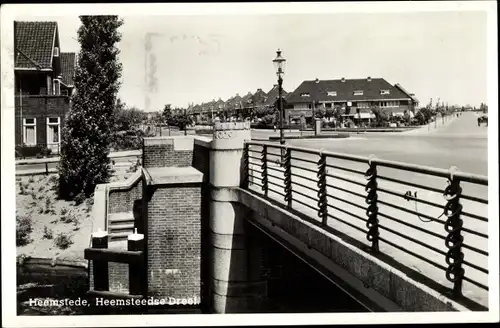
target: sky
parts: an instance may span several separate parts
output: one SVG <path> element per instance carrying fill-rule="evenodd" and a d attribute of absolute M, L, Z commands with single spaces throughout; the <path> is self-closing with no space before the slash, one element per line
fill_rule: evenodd
<path fill-rule="evenodd" d="M 303 80 L 353 78 L 384 78 L 391 84 L 399 83 L 419 99 L 421 105 L 426 105 L 432 97 L 434 104 L 438 98 L 450 104 L 478 106 L 487 100 L 487 12 L 475 11 L 449 11 L 445 12 L 349 13 L 304 14 L 198 15 L 122 16 L 125 24 L 120 28 L 122 39 L 118 46 L 121 52 L 119 59 L 123 65 L 122 84 L 119 96 L 128 106 L 134 106 L 147 111 L 158 111 L 168 104 L 181 107 L 220 98 L 226 100 L 237 93 L 241 96 L 260 88 L 267 93 L 277 81 L 273 61 L 279 47 L 286 60 L 283 88 L 292 92 Z M 58 21 L 62 52 L 78 51 L 77 32 L 80 22 L 78 15 L 55 16 L 27 16 L 16 18 L 22 20 Z M 156 89 L 148 88 L 145 75 L 152 72 L 156 80 Z M 147 53 L 145 46 L 146 34 L 151 34 L 152 49 Z"/>

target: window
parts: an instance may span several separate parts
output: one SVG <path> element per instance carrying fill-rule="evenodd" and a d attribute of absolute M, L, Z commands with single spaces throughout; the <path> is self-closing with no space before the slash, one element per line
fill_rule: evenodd
<path fill-rule="evenodd" d="M 23 120 L 23 143 L 27 145 L 32 146 L 36 145 L 36 118 L 26 118 L 24 119 Z"/>
<path fill-rule="evenodd" d="M 390 90 L 380 90 L 380 94 L 382 95 L 386 95 L 390 94 Z"/>
<path fill-rule="evenodd" d="M 48 117 L 47 120 L 47 145 L 56 144 L 58 144 L 60 139 L 60 118 L 58 117 Z"/>
<path fill-rule="evenodd" d="M 59 55 L 59 47 L 54 47 L 54 55 L 53 53 L 54 57 L 58 57 Z"/>
<path fill-rule="evenodd" d="M 299 96 L 304 97 L 310 97 L 310 94 L 308 93 L 303 93 Z"/>
<path fill-rule="evenodd" d="M 386 107 L 384 108 L 393 107 L 398 107 L 400 106 L 400 102 L 398 101 L 381 101 L 379 105 L 381 106 L 379 107 Z"/>
<path fill-rule="evenodd" d="M 353 93 L 354 96 L 362 96 L 363 94 L 363 90 L 355 90 Z"/>
<path fill-rule="evenodd" d="M 358 102 L 357 107 L 360 108 L 368 108 L 370 107 L 370 103 L 368 102 Z"/>
<path fill-rule="evenodd" d="M 337 92 L 335 91 L 328 91 L 327 94 L 329 96 L 337 96 Z"/>

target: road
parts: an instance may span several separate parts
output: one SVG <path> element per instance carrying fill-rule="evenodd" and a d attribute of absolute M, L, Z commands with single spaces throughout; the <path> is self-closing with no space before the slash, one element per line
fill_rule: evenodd
<path fill-rule="evenodd" d="M 453 165 L 466 172 L 487 175 L 487 126 L 478 127 L 475 113 L 465 113 L 436 129 L 423 128 L 415 131 L 400 133 L 369 133 L 357 135 L 346 139 L 317 139 L 287 140 L 288 144 L 308 148 L 324 149 L 335 152 L 364 156 L 374 155 L 379 158 L 442 168 L 447 169 Z M 392 208 L 389 203 L 436 219 L 443 212 L 442 208 L 433 207 L 406 201 L 400 197 L 379 192 L 379 200 L 386 204 L 379 204 L 379 212 L 440 235 L 440 239 L 392 221 L 386 217 L 379 215 L 380 224 L 403 234 L 401 236 L 395 235 L 386 229 L 381 229 L 381 235 L 396 244 L 413 251 L 441 265 L 445 265 L 444 256 L 406 239 L 402 236 L 411 236 L 417 240 L 442 251 L 446 250 L 443 239 L 447 236 L 443 224 L 435 222 L 426 222 L 427 218 Z M 402 195 L 407 191 L 418 192 L 419 198 L 437 204 L 446 204 L 441 191 L 447 186 L 446 179 L 380 167 L 377 171 L 379 175 L 437 188 L 439 192 L 431 192 L 423 189 L 392 183 L 379 179 L 379 188 L 384 188 Z M 366 205 L 363 198 L 328 187 L 329 203 L 338 208 L 330 208 L 329 213 L 362 229 L 366 229 L 364 221 Z M 303 204 L 317 208 L 315 174 L 311 172 L 292 168 L 293 196 L 293 207 L 309 215 L 313 218 L 317 218 L 316 211 Z M 383 242 L 380 250 L 388 255 L 442 284 L 449 287 L 442 271 Z M 479 303 L 488 306 L 488 293 L 477 286 L 464 282 L 464 294 Z M 292 165 L 315 170 L 317 156 L 292 152 Z M 329 218 L 327 224 L 361 242 L 367 243 L 365 234 Z M 462 214 L 464 228 L 488 235 L 487 223 Z M 335 178 L 327 178 L 327 183 L 361 195 L 367 194 L 363 187 Z M 281 169 L 276 167 L 269 172 L 270 189 L 282 193 L 284 184 Z M 487 205 L 461 199 L 465 211 L 488 218 Z M 466 244 L 487 252 L 487 239 L 463 231 Z M 488 199 L 487 187 L 462 183 L 463 193 L 469 195 Z M 464 250 L 466 261 L 487 269 L 487 257 L 467 249 Z M 329 164 L 364 172 L 367 168 L 366 164 L 329 158 Z M 487 275 L 469 266 L 465 266 L 466 276 L 487 286 Z M 347 174 L 339 169 L 328 170 L 330 174 L 341 175 L 364 185 L 366 182 L 361 174 Z M 254 168 L 255 182 L 260 184 L 260 162 Z M 271 191 L 269 195 L 282 202 L 283 196 Z M 308 159 L 314 163 L 305 163 L 297 158 Z M 354 206 L 346 204 L 345 200 L 358 205 Z M 256 158 L 261 157 L 253 153 Z M 309 177 L 304 179 L 298 176 Z"/>
<path fill-rule="evenodd" d="M 439 121 L 437 130 L 432 123 L 429 130 L 425 128 L 413 131 L 388 133 L 369 133 L 351 134 L 351 138 L 341 139 L 296 139 L 286 140 L 287 144 L 303 147 L 321 149 L 342 153 L 364 156 L 374 155 L 379 158 L 429 166 L 447 169 L 451 166 L 457 166 L 460 171 L 478 174 L 487 175 L 488 165 L 488 127 L 484 126 L 478 127 L 475 113 L 465 112 L 462 116 L 440 127 Z M 279 132 L 260 130 L 256 130 L 252 132 L 252 137 L 265 139 L 272 135 L 278 136 Z M 285 130 L 285 135 L 290 134 L 289 130 Z M 292 132 L 296 136 L 300 132 Z"/>

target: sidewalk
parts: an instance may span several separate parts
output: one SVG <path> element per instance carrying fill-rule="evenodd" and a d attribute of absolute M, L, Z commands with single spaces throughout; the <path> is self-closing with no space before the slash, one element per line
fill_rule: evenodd
<path fill-rule="evenodd" d="M 412 130 L 400 132 L 402 134 L 415 134 L 428 133 L 432 133 L 437 131 L 440 129 L 449 125 L 453 122 L 459 118 L 455 115 L 452 115 L 445 119 L 444 124 L 442 118 L 437 118 L 437 120 L 418 128 Z"/>

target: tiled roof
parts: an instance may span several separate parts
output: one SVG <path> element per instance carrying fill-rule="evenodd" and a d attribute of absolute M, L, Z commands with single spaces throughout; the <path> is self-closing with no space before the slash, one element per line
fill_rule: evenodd
<path fill-rule="evenodd" d="M 16 46 L 15 67 L 18 68 L 29 68 L 52 69 L 52 60 L 54 39 L 57 28 L 57 22 L 15 22 L 15 42 Z"/>
<path fill-rule="evenodd" d="M 75 61 L 76 56 L 75 53 L 60 53 L 61 66 L 62 74 L 62 82 L 67 86 L 73 86 L 74 83 L 73 78 L 74 78 L 75 66 L 76 62 Z"/>
<path fill-rule="evenodd" d="M 278 85 L 274 85 L 272 89 L 267 93 L 267 99 L 265 103 L 265 105 L 271 106 L 274 105 L 274 104 L 278 98 Z M 282 97 L 286 98 L 286 97 L 288 93 L 284 90 L 282 90 Z"/>
<path fill-rule="evenodd" d="M 242 97 L 241 101 L 244 108 L 252 104 L 252 94 L 253 93 L 249 92 L 244 96 Z"/>
<path fill-rule="evenodd" d="M 223 109 L 225 105 L 225 103 L 220 97 L 219 100 L 215 102 L 215 109 Z"/>
<path fill-rule="evenodd" d="M 394 85 L 396 86 L 395 87 L 402 91 L 404 93 L 413 100 L 413 101 L 418 103 L 419 102 L 417 98 L 416 99 L 415 95 L 410 93 L 405 89 L 398 83 Z"/>
<path fill-rule="evenodd" d="M 342 80 L 317 80 L 305 81 L 294 91 L 285 98 L 288 103 L 310 103 L 314 101 L 352 101 L 375 100 L 410 99 L 410 96 L 406 94 L 399 89 L 392 85 L 382 78 L 375 78 L 370 80 L 366 79 L 345 79 L 343 83 Z M 364 95 L 354 95 L 355 90 L 362 90 Z M 329 96 L 327 92 L 335 91 L 337 96 Z M 389 90 L 390 94 L 381 94 L 381 90 Z M 308 98 L 301 96 L 303 94 L 309 94 Z"/>
<path fill-rule="evenodd" d="M 264 104 L 267 100 L 267 94 L 261 89 L 257 89 L 257 91 L 253 94 L 252 99 L 252 104 L 255 106 L 264 105 Z"/>

